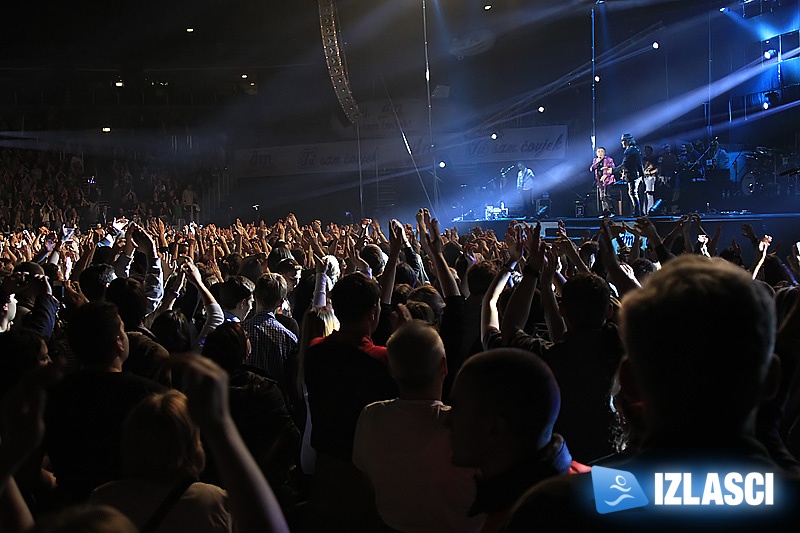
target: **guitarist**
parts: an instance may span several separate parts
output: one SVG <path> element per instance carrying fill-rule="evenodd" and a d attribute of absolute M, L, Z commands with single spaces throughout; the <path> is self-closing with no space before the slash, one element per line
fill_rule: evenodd
<path fill-rule="evenodd" d="M 613 171 L 615 164 L 613 159 L 607 155 L 605 147 L 598 147 L 596 151 L 596 156 L 589 170 L 594 172 L 597 189 L 601 201 L 603 213 L 601 217 L 614 217 L 613 203 L 608 191 L 608 187 L 616 181 Z"/>

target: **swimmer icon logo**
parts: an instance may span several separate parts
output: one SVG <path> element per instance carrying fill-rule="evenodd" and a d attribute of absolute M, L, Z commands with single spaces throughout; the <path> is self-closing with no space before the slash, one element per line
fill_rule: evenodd
<path fill-rule="evenodd" d="M 596 510 L 601 514 L 606 514 L 646 506 L 649 502 L 634 475 L 626 471 L 594 466 L 591 471 Z"/>

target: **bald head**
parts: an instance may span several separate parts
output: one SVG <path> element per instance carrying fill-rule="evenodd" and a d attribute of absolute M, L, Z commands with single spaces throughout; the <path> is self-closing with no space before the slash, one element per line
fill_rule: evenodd
<path fill-rule="evenodd" d="M 446 374 L 445 353 L 443 343 L 436 330 L 427 323 L 420 320 L 414 320 L 403 325 L 397 329 L 387 342 L 388 359 L 390 371 L 394 379 L 402 390 L 415 391 L 423 391 L 438 383 L 440 395 L 441 382 Z"/>

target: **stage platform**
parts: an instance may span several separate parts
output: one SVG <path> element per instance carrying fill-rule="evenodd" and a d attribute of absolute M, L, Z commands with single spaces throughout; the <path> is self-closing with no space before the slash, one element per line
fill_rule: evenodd
<path fill-rule="evenodd" d="M 769 235 L 773 237 L 773 245 L 770 251 L 774 251 L 776 244 L 781 243 L 780 255 L 782 259 L 787 255 L 792 244 L 800 240 L 800 213 L 766 213 L 762 214 L 745 212 L 728 214 L 712 213 L 701 214 L 701 225 L 706 232 L 713 235 L 718 224 L 722 224 L 722 232 L 719 244 L 720 249 L 730 246 L 732 236 L 736 238 L 742 249 L 746 262 L 751 256 L 751 247 L 742 235 L 742 224 L 750 224 L 757 235 Z M 540 218 L 546 238 L 555 238 L 559 219 L 563 221 L 571 238 L 578 239 L 588 230 L 594 236 L 600 229 L 600 218 L 561 218 Z M 502 218 L 491 220 L 468 220 L 452 222 L 447 226 L 455 226 L 461 234 L 469 233 L 477 225 L 484 230 L 492 229 L 501 241 L 511 221 L 525 222 L 525 218 Z M 651 216 L 650 219 L 663 237 L 670 232 L 681 216 Z M 611 219 L 616 223 L 625 222 L 630 226 L 634 224 L 635 218 L 618 216 Z M 528 223 L 535 223 L 535 219 L 528 218 Z"/>

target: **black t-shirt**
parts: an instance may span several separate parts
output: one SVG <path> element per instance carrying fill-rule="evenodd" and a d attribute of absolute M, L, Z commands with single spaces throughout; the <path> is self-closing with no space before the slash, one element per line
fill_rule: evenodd
<path fill-rule="evenodd" d="M 45 414 L 46 432 L 44 442 L 45 450 L 49 456 L 58 483 L 59 499 L 65 502 L 79 502 L 87 500 L 93 489 L 104 483 L 121 478 L 121 435 L 124 422 L 131 409 L 147 395 L 165 390 L 162 386 L 154 382 L 132 374 L 121 372 L 81 372 L 67 376 L 51 390 Z"/>

